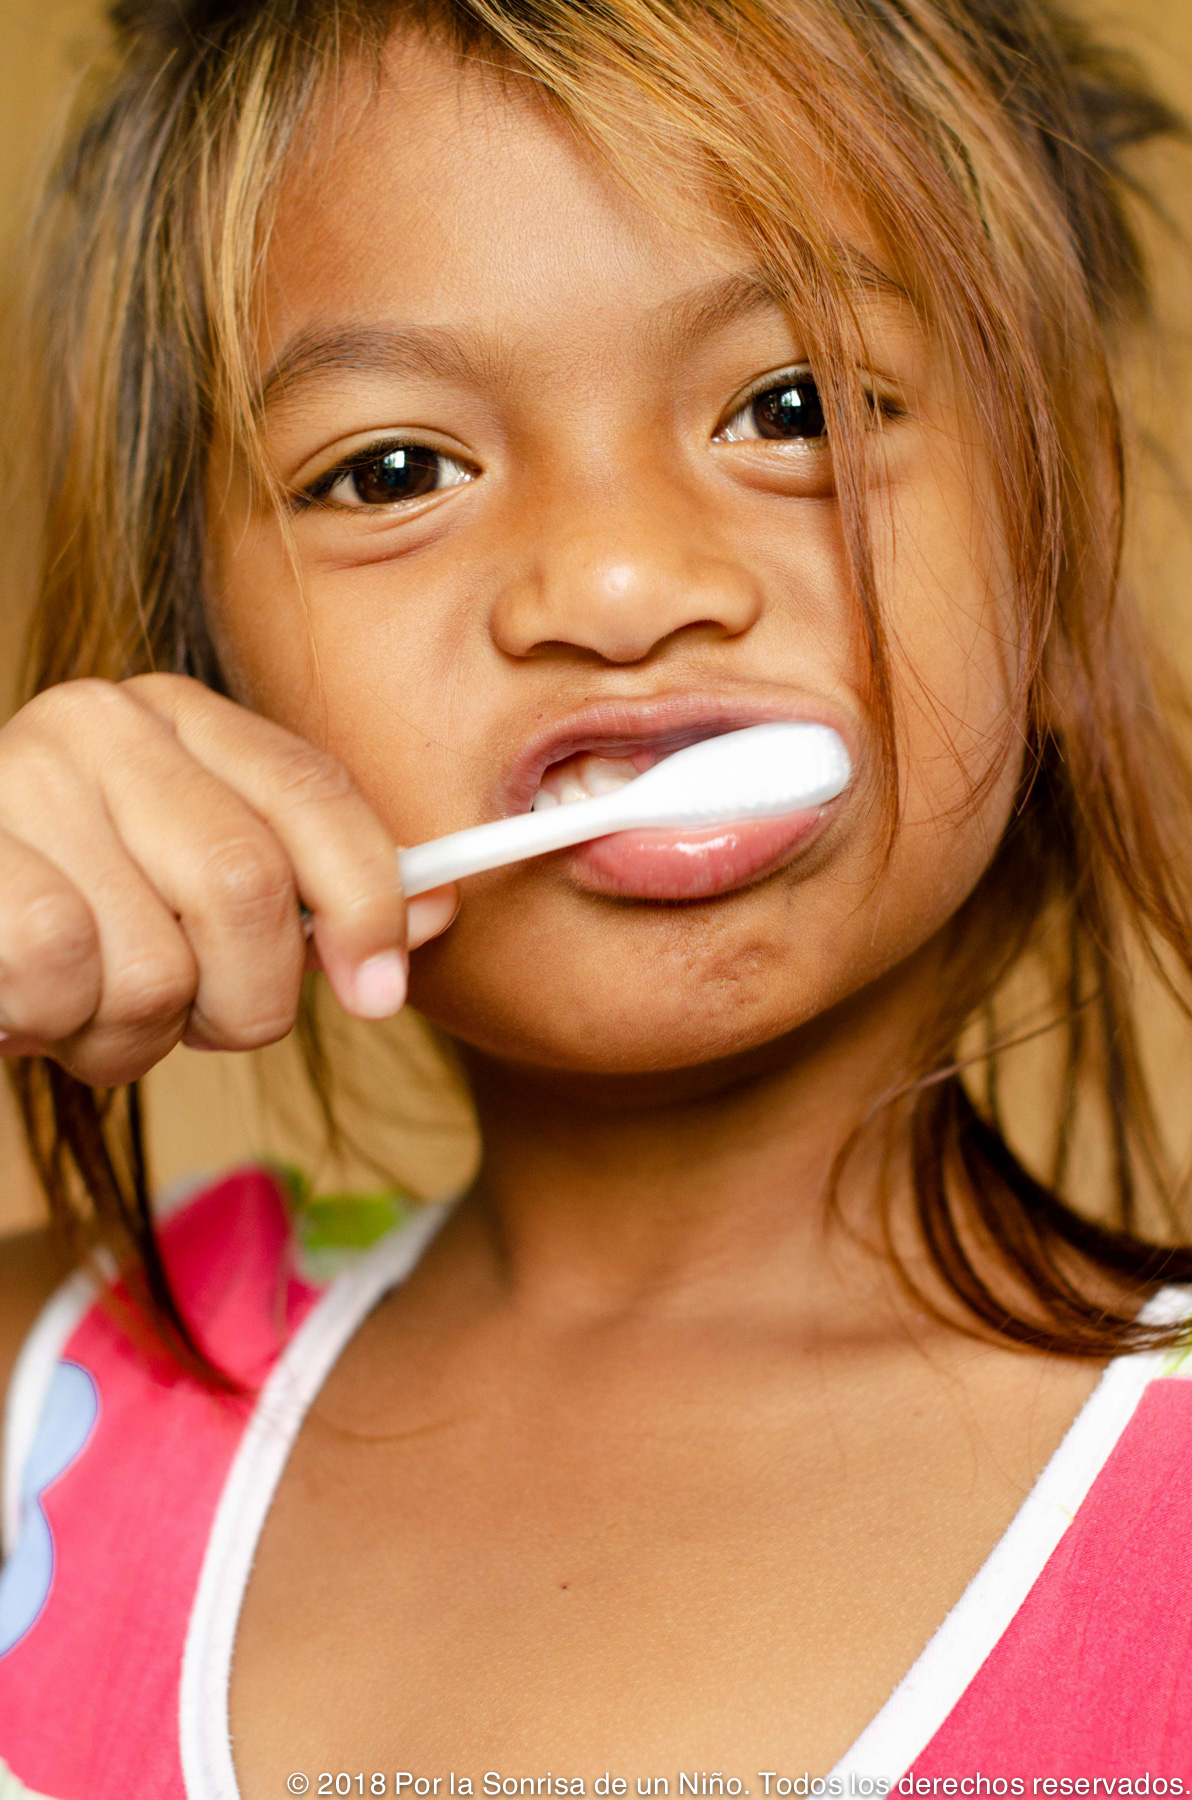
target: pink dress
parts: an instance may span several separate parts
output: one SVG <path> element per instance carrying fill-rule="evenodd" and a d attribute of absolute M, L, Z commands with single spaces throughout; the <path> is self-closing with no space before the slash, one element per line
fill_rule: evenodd
<path fill-rule="evenodd" d="M 228 1679 L 240 1605 L 269 1503 L 303 1418 L 337 1356 L 382 1294 L 405 1278 L 446 1213 L 443 1207 L 421 1207 L 329 1282 L 302 1273 L 283 1189 L 269 1172 L 248 1168 L 202 1191 L 165 1222 L 162 1243 L 180 1299 L 211 1354 L 255 1391 L 245 1400 L 212 1394 L 162 1361 L 131 1349 L 85 1277 L 75 1277 L 51 1302 L 27 1342 L 11 1387 L 5 1431 L 4 1541 L 7 1557 L 0 1575 L 0 1800 L 239 1800 L 228 1727 Z M 748 1780 L 752 1800 L 802 1794 L 1192 1795 L 1192 1391 L 1181 1356 L 1138 1355 L 1112 1363 L 993 1554 L 871 1724 L 832 1772 L 806 1779 L 802 1765 Z M 1149 1315 L 1182 1319 L 1191 1309 L 1186 1294 L 1165 1289 Z"/>

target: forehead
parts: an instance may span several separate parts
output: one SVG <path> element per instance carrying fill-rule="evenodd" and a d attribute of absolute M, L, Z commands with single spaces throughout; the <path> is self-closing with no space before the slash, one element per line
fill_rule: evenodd
<path fill-rule="evenodd" d="M 296 399 L 311 379 L 395 374 L 491 391 L 572 379 L 592 397 L 615 372 L 623 381 L 673 377 L 688 351 L 728 325 L 743 356 L 751 346 L 760 359 L 815 350 L 815 319 L 782 304 L 742 239 L 730 230 L 690 177 L 680 180 L 651 165 L 648 205 L 559 112 L 543 103 L 525 76 L 455 55 L 418 36 L 395 36 L 379 69 L 348 65 L 327 91 L 282 185 L 265 263 L 259 336 L 260 402 Z M 841 253 L 850 291 L 844 308 L 859 351 L 892 332 L 920 357 L 926 347 L 907 295 L 890 274 L 865 210 L 809 162 L 793 172 Z"/>
<path fill-rule="evenodd" d="M 313 132 L 282 190 L 266 263 L 266 308 L 274 342 L 304 328 L 313 314 L 372 320 L 396 315 L 453 325 L 478 323 L 496 332 L 516 330 L 520 319 L 572 315 L 579 297 L 589 315 L 643 312 L 701 284 L 748 272 L 750 257 L 708 210 L 675 203 L 672 219 L 639 201 L 561 119 L 533 100 L 524 79 L 484 70 L 418 39 L 393 42 L 378 77 L 359 69 L 347 70 L 316 116 Z"/>

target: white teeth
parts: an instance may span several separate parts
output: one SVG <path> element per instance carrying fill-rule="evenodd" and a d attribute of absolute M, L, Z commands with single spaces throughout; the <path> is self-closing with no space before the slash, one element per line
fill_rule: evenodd
<path fill-rule="evenodd" d="M 635 778 L 635 773 L 627 775 L 620 772 L 617 764 L 601 764 L 599 759 L 593 758 L 589 760 L 595 766 L 585 773 L 584 782 L 589 794 L 593 796 L 617 791 Z"/>
<path fill-rule="evenodd" d="M 637 777 L 638 770 L 630 759 L 617 759 L 588 754 L 566 760 L 548 771 L 533 801 L 531 810 L 540 811 L 554 806 L 569 804 L 616 791 Z"/>
<path fill-rule="evenodd" d="M 588 788 L 575 772 L 564 771 L 559 778 L 555 791 L 561 804 L 568 804 L 591 797 Z"/>

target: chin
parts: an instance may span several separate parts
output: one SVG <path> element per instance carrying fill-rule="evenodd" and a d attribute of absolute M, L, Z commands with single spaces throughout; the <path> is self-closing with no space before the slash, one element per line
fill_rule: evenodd
<path fill-rule="evenodd" d="M 475 914 L 469 928 L 463 915 L 448 934 L 415 954 L 411 962 L 411 1000 L 434 1024 L 488 1056 L 522 1065 L 607 1076 L 659 1073 L 719 1062 L 779 1040 L 816 1013 L 821 997 L 807 988 L 808 960 L 793 951 L 789 929 L 763 928 L 726 906 L 654 907 L 631 916 L 625 905 L 604 900 L 582 930 L 557 929 L 548 935 L 524 928 L 513 935 L 485 930 Z"/>

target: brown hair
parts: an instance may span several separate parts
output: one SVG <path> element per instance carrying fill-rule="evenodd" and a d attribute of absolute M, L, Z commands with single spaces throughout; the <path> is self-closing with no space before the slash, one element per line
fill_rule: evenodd
<path fill-rule="evenodd" d="M 1115 372 L 1148 311 L 1147 280 L 1131 220 L 1130 148 L 1181 127 L 1130 61 L 1101 47 L 1050 0 L 239 0 L 118 0 L 111 58 L 88 85 L 38 223 L 28 368 L 45 441 L 42 574 L 29 650 L 29 691 L 79 675 L 119 678 L 154 667 L 221 680 L 202 614 L 205 452 L 217 419 L 254 451 L 253 383 L 245 346 L 271 202 L 298 129 L 342 55 L 376 56 L 394 27 L 423 30 L 528 82 L 648 198 L 654 170 L 685 171 L 743 237 L 780 300 L 809 328 L 832 437 L 851 574 L 870 649 L 873 712 L 893 772 L 897 748 L 885 636 L 862 513 L 865 406 L 856 381 L 856 288 L 868 278 L 809 201 L 798 171 L 815 155 L 864 203 L 899 281 L 967 385 L 989 451 L 1019 593 L 1022 651 L 1002 755 L 1026 734 L 1026 770 L 1012 821 L 986 875 L 949 927 L 951 977 L 916 1064 L 883 1101 L 884 1116 L 909 1119 L 922 1240 L 971 1327 L 1071 1354 L 1099 1356 L 1172 1336 L 1136 1321 L 1137 1300 L 1165 1280 L 1192 1277 L 1141 1052 L 1131 968 L 1150 966 L 1180 1002 L 1192 965 L 1192 780 L 1156 691 L 1149 652 L 1121 572 L 1125 463 Z M 48 1061 L 28 1060 L 13 1071 L 30 1142 L 57 1218 L 85 1236 L 97 1232 L 144 1273 L 149 1306 L 177 1343 L 188 1343 L 153 1239 L 135 1094 L 94 1094 Z M 1043 1027 L 1061 1046 L 1045 1169 L 1032 1175 L 1002 1125 L 997 1077 L 1012 1037 L 1001 996 L 1030 962 Z M 1072 1202 L 1072 1133 L 1098 1120 L 1109 1147 L 1109 1196 L 1099 1218 Z"/>

